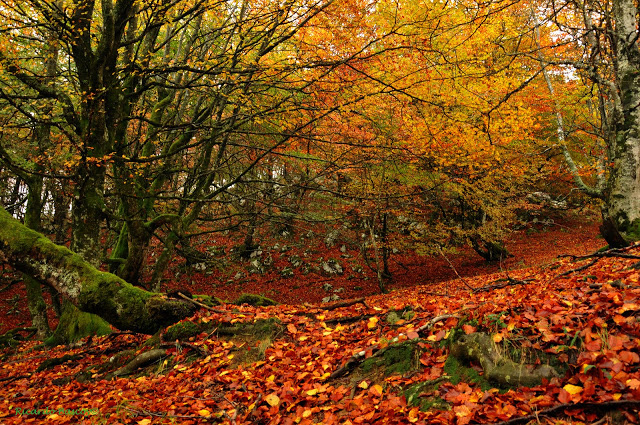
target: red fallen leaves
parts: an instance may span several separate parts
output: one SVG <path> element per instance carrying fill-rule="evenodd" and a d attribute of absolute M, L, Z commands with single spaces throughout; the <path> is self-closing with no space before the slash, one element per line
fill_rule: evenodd
<path fill-rule="evenodd" d="M 279 317 L 287 332 L 273 341 L 261 361 L 245 364 L 233 364 L 239 350 L 247 350 L 242 344 L 202 335 L 191 344 L 206 345 L 209 353 L 205 358 L 189 358 L 189 348 L 173 349 L 176 358 L 155 375 L 141 378 L 128 377 L 106 382 L 98 373 L 94 381 L 79 384 L 73 376 L 87 367 L 109 360 L 101 352 L 113 352 L 143 340 L 140 336 L 124 335 L 113 338 L 99 338 L 68 353 L 84 353 L 79 362 L 57 366 L 50 370 L 35 373 L 43 358 L 27 351 L 29 344 L 0 366 L 0 420 L 5 424 L 47 420 L 40 416 L 18 417 L 15 408 L 99 408 L 97 419 L 111 423 L 201 423 L 207 420 L 239 424 L 267 423 L 278 424 L 335 424 L 418 423 L 451 424 L 492 423 L 537 412 L 557 405 L 622 400 L 640 400 L 640 325 L 635 318 L 640 287 L 615 288 L 605 282 L 629 277 L 628 260 L 602 259 L 598 264 L 574 276 L 558 277 L 563 271 L 577 267 L 565 260 L 555 269 L 547 268 L 509 273 L 513 278 L 534 277 L 536 282 L 474 295 L 455 281 L 426 288 L 418 288 L 370 298 L 363 304 L 327 311 L 311 306 L 282 306 L 266 308 L 240 308 L 255 315 L 237 315 L 227 306 L 228 313 L 199 312 L 194 319 L 252 321 L 256 317 Z M 413 340 L 415 330 L 437 315 L 453 313 L 479 324 L 462 326 L 465 333 L 489 331 L 506 341 L 523 341 L 523 346 L 544 350 L 569 363 L 568 373 L 534 388 L 517 388 L 501 394 L 496 390 L 484 391 L 473 383 L 444 383 L 436 390 L 426 390 L 423 396 L 444 399 L 452 409 L 423 412 L 407 404 L 400 390 L 412 384 L 441 377 L 448 352 L 440 343 L 459 322 L 455 317 L 439 323 L 419 337 L 425 338 L 420 371 L 410 376 L 366 377 L 353 385 L 348 378 L 332 381 L 327 377 L 360 350 L 368 353 L 402 334 Z M 415 318 L 396 327 L 385 321 L 387 311 L 408 305 L 414 306 Z M 497 276 L 467 279 L 476 288 L 491 283 Z M 350 323 L 331 324 L 331 319 L 362 316 L 367 318 Z M 79 423 L 79 417 L 59 415 L 54 419 L 62 423 Z M 570 412 L 576 420 L 597 419 L 577 409 Z M 50 358 L 68 354 L 61 346 L 47 353 Z M 595 290 L 588 285 L 593 282 L 606 283 Z M 426 294 L 449 291 L 447 297 Z"/>

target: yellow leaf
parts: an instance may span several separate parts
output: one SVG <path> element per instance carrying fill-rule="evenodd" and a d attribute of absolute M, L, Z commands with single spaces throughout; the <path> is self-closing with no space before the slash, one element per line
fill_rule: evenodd
<path fill-rule="evenodd" d="M 152 422 L 151 421 L 150 419 L 143 419 L 139 421 L 136 423 L 139 425 L 148 425 Z"/>
<path fill-rule="evenodd" d="M 618 401 L 621 398 L 622 394 L 620 393 L 614 393 L 612 397 L 614 401 Z"/>
<path fill-rule="evenodd" d="M 307 391 L 307 395 L 312 396 L 317 394 L 318 392 L 318 390 L 316 389 L 312 389 Z"/>
<path fill-rule="evenodd" d="M 271 374 L 273 375 L 271 375 L 265 379 L 268 382 L 273 382 L 275 379 L 275 375 Z"/>
<path fill-rule="evenodd" d="M 208 417 L 212 414 L 206 409 L 202 409 L 198 411 L 198 414 L 201 416 Z"/>
<path fill-rule="evenodd" d="M 365 381 L 363 381 L 357 386 L 362 389 L 367 389 L 368 387 L 368 383 Z"/>
<path fill-rule="evenodd" d="M 503 338 L 502 335 L 498 334 L 494 334 L 492 338 L 494 342 L 498 343 L 502 341 Z"/>
<path fill-rule="evenodd" d="M 576 386 L 571 384 L 567 384 L 562 388 L 570 394 L 573 395 L 577 394 L 583 391 L 583 388 L 579 386 Z"/>
<path fill-rule="evenodd" d="M 265 397 L 265 401 L 271 406 L 274 407 L 279 405 L 280 401 L 279 397 L 275 394 L 270 394 Z"/>
<path fill-rule="evenodd" d="M 418 414 L 419 408 L 417 407 L 415 407 L 411 409 L 408 414 L 408 418 L 409 422 L 413 423 L 417 422 L 418 418 Z"/>
<path fill-rule="evenodd" d="M 312 415 L 312 411 L 309 409 L 308 409 L 304 411 L 302 416 L 304 417 L 302 418 L 307 418 Z"/>
<path fill-rule="evenodd" d="M 377 324 L 378 320 L 378 318 L 376 317 L 371 317 L 368 322 L 367 325 L 368 328 L 371 329 L 375 328 Z"/>

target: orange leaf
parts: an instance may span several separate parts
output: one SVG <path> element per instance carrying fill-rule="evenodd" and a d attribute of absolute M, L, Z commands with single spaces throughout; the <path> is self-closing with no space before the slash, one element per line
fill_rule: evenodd
<path fill-rule="evenodd" d="M 296 327 L 292 324 L 288 324 L 287 327 L 288 331 L 293 334 L 296 334 L 297 332 L 297 331 Z"/>
<path fill-rule="evenodd" d="M 419 334 L 417 332 L 413 331 L 409 331 L 408 333 L 407 331 L 407 337 L 410 339 L 415 339 L 419 338 Z"/>
<path fill-rule="evenodd" d="M 382 395 L 383 389 L 381 385 L 377 384 L 374 384 L 369 390 L 369 394 L 373 395 L 378 397 Z"/>

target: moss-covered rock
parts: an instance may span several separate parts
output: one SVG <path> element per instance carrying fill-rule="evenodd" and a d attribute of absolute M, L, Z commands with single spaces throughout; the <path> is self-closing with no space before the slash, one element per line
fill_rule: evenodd
<path fill-rule="evenodd" d="M 276 301 L 260 295 L 252 294 L 242 294 L 239 298 L 235 300 L 232 304 L 237 305 L 247 304 L 252 306 L 259 307 L 279 305 Z"/>
<path fill-rule="evenodd" d="M 163 337 L 167 341 L 183 340 L 187 340 L 198 335 L 201 331 L 200 326 L 193 322 L 189 321 L 183 321 L 172 326 L 167 329 Z"/>
<path fill-rule="evenodd" d="M 383 349 L 374 356 L 367 359 L 362 363 L 361 368 L 363 372 L 368 373 L 374 369 L 378 369 L 386 376 L 397 374 L 401 375 L 417 368 L 419 364 L 419 358 L 421 351 L 416 342 L 412 341 L 407 341 L 400 343 L 391 345 Z"/>
<path fill-rule="evenodd" d="M 211 297 L 213 296 L 198 294 L 200 295 L 194 295 L 193 298 L 196 301 L 207 306 L 212 307 L 224 304 L 224 302 L 220 299 L 216 297 Z"/>

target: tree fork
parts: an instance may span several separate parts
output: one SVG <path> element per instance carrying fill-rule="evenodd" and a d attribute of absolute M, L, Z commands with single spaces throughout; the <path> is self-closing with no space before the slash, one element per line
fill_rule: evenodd
<path fill-rule="evenodd" d="M 77 254 L 64 247 L 55 244 L 41 234 L 28 228 L 15 219 L 4 209 L 0 207 L 0 261 L 8 263 L 14 268 L 55 289 L 84 312 L 96 314 L 120 330 L 129 330 L 152 335 L 159 329 L 192 315 L 196 308 L 193 304 L 174 299 L 166 299 L 162 295 L 145 291 L 132 285 L 112 274 L 99 271 Z"/>

